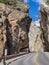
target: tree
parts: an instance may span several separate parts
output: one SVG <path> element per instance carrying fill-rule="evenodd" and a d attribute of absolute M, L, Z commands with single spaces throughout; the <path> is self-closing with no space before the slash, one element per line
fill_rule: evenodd
<path fill-rule="evenodd" d="M 16 6 L 17 2 L 18 1 L 23 2 L 25 0 L 0 0 L 0 2 L 6 4 Z"/>
<path fill-rule="evenodd" d="M 49 0 L 47 0 L 48 5 L 49 4 Z"/>
<path fill-rule="evenodd" d="M 13 5 L 16 5 L 17 1 L 16 3 L 17 0 L 0 0 L 1 4 L 2 3 Z"/>

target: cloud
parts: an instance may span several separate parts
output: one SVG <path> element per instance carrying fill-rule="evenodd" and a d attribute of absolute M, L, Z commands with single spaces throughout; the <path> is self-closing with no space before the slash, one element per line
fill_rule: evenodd
<path fill-rule="evenodd" d="M 45 1 L 43 0 L 31 0 L 34 1 L 39 3 L 43 3 Z M 25 3 L 29 2 L 30 0 L 24 0 Z"/>
<path fill-rule="evenodd" d="M 38 20 L 34 22 L 36 26 L 40 26 L 40 25 L 39 21 L 41 20 Z"/>
<path fill-rule="evenodd" d="M 45 2 L 44 1 L 44 0 L 31 0 L 39 3 Z"/>
<path fill-rule="evenodd" d="M 40 23 L 38 21 L 37 23 L 35 22 L 36 27 L 37 26 L 40 26 Z"/>

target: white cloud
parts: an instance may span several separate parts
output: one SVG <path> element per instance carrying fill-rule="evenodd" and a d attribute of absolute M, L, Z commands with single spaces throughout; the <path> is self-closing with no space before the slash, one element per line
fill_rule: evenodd
<path fill-rule="evenodd" d="M 45 2 L 44 1 L 44 0 L 31 0 L 39 3 Z"/>
<path fill-rule="evenodd" d="M 45 1 L 43 0 L 31 0 L 39 3 L 43 3 Z M 29 0 L 24 0 L 25 3 L 29 2 Z"/>
<path fill-rule="evenodd" d="M 39 21 L 41 20 L 37 20 L 36 22 L 35 20 L 35 25 L 37 26 L 41 26 L 40 25 Z"/>
<path fill-rule="evenodd" d="M 35 22 L 36 27 L 37 26 L 41 26 L 40 25 L 39 21 L 38 23 Z"/>

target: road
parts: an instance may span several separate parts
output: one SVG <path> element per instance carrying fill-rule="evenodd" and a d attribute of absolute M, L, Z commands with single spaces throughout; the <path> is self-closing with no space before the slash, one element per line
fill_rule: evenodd
<path fill-rule="evenodd" d="M 49 53 L 46 53 L 38 52 L 36 53 L 30 53 L 19 57 L 8 60 L 5 62 L 9 65 L 49 65 Z"/>

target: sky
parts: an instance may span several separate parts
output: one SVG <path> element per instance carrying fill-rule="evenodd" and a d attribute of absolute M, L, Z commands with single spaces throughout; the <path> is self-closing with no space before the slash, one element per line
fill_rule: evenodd
<path fill-rule="evenodd" d="M 30 8 L 29 9 L 29 14 L 31 17 L 33 22 L 34 22 L 38 25 L 37 23 L 39 22 L 39 18 L 40 10 L 40 4 L 44 1 L 42 0 L 24 0 L 24 2 L 28 4 Z"/>

